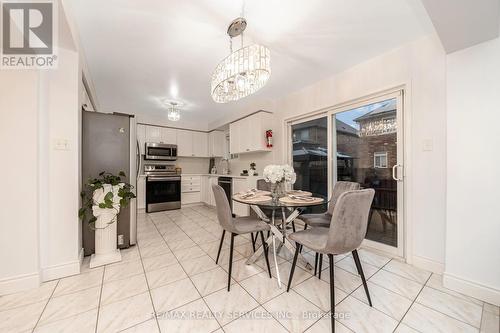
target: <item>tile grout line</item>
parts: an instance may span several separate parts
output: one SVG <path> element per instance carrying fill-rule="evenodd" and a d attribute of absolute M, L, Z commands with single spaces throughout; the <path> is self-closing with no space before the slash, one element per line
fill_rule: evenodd
<path fill-rule="evenodd" d="M 339 305 L 350 296 L 359 288 L 363 285 L 361 283 L 361 285 L 357 287 L 352 291 L 346 295 L 343 299 L 338 302 L 338 305 L 336 302 L 335 308 Z M 378 269 L 370 278 L 366 279 L 367 282 L 373 276 L 381 270 L 386 265 L 392 260 L 392 257 L 389 261 L 379 268 Z M 329 311 L 327 311 L 327 313 L 307 328 L 306 330 L 309 329 L 323 318 L 326 316 Z M 383 312 L 379 310 L 374 307 L 369 307 L 371 308 L 391 318 L 392 318 Z M 334 320 L 337 321 L 342 325 L 346 327 L 353 332 L 354 332 L 350 327 L 342 323 L 336 319 Z M 356 275 L 347 271 L 340 267 L 336 266 L 336 264 L 334 261 L 334 266 L 349 273 L 353 275 Z M 337 262 L 339 262 L 345 259 L 347 256 L 342 259 Z M 327 271 L 328 267 L 324 269 Z M 359 276 L 359 273 L 358 275 L 355 276 Z M 341 290 L 343 289 L 338 288 Z"/>
<path fill-rule="evenodd" d="M 101 285 L 99 296 L 99 299 L 97 309 L 97 314 L 95 328 L 95 333 L 97 333 L 99 317 L 101 308 L 100 306 L 101 304 L 102 293 L 104 282 L 104 278 L 106 269 L 106 265 L 104 265 L 102 274 Z"/>
<path fill-rule="evenodd" d="M 407 312 L 408 312 L 411 307 L 412 307 L 414 303 L 416 303 L 426 308 L 436 312 L 445 316 L 452 319 L 467 325 L 474 328 L 479 329 L 479 328 L 471 324 L 460 319 L 458 319 L 448 314 L 436 309 L 426 305 L 419 302 L 417 302 L 417 299 L 420 294 L 426 287 L 437 291 L 453 297 L 457 297 L 455 296 L 447 293 L 438 289 L 433 288 L 427 285 L 428 282 L 434 273 L 433 272 L 426 281 L 421 290 L 417 295 L 411 305 Z M 466 300 L 462 300 L 470 304 L 480 306 Z M 481 313 L 481 319 L 482 321 L 483 310 Z M 480 308 L 484 309 L 484 301 L 482 307 Z M 481 327 L 481 323 L 480 321 L 480 325 Z M 458 298 L 461 300 L 463 299 Z"/>
<path fill-rule="evenodd" d="M 138 250 L 142 269 L 143 267 L 143 272 L 148 290 L 148 295 L 149 295 L 153 310 L 155 315 L 154 318 L 155 321 L 159 331 L 161 332 L 157 317 L 157 313 L 153 300 L 151 293 L 151 290 L 148 279 L 145 269 L 143 261 L 143 258 L 141 254 L 141 250 L 139 242 L 137 242 Z"/>
<path fill-rule="evenodd" d="M 484 304 L 483 302 L 482 308 L 480 322 L 479 329 L 478 327 L 479 331 L 480 333 L 481 331 L 483 321 L 484 311 L 485 313 Z"/>
<path fill-rule="evenodd" d="M 233 278 L 234 282 L 238 285 L 254 299 L 258 305 L 254 308 L 251 309 L 243 314 L 242 316 L 235 318 L 232 320 L 226 323 L 225 324 L 224 326 L 226 326 L 242 317 L 244 315 L 256 309 L 261 306 L 263 305 L 255 299 L 239 282 Z M 212 311 L 204 299 L 204 297 L 214 294 L 219 291 L 225 289 L 223 288 L 220 289 L 204 296 L 202 296 L 202 298 L 209 309 L 212 313 Z M 199 246 L 200 245 L 193 240 L 191 238 L 188 234 L 183 231 L 187 236 L 189 238 L 196 244 Z M 216 320 L 219 324 L 220 328 L 224 331 L 223 326 L 215 317 Z M 221 269 L 227 272 L 225 268 L 222 265 L 218 264 L 217 264 Z M 208 256 L 211 258 L 207 251 L 200 247 L 206 254 Z M 246 278 L 250 278 L 262 272 L 259 272 Z M 239 254 L 243 256 L 243 258 L 239 260 L 238 261 L 244 260 L 245 259 L 243 254 L 241 253 Z M 190 277 L 186 272 L 186 276 L 187 274 L 189 279 L 190 278 L 190 279 L 192 283 L 192 281 Z M 197 290 L 199 292 L 194 283 L 193 284 Z M 204 272 L 200 272 L 199 274 L 206 273 Z M 250 244 L 250 240 L 246 243 Z M 182 268 L 182 266 L 179 261 L 179 265 L 180 264 Z M 204 229 L 204 228 L 200 226 L 200 227 Z M 288 331 L 286 328 L 284 329 Z M 242 281 L 245 280 L 244 278 Z M 211 270 L 206 271 L 207 272 Z M 266 312 L 268 312 L 267 309 Z M 239 244 L 242 245 L 244 244 Z M 238 250 L 237 252 L 239 252 Z M 196 273 L 195 275 L 197 275 Z M 175 224 L 175 221 L 174 222 Z M 177 223 L 176 224 L 177 226 Z M 168 247 L 168 244 L 167 245 Z M 201 296 L 201 293 L 200 294 Z"/>
<path fill-rule="evenodd" d="M 162 238 L 165 244 L 169 249 L 170 250 L 177 261 L 179 265 L 189 279 L 193 286 L 200 296 L 200 297 L 203 301 L 205 305 L 209 310 L 215 320 L 219 326 L 220 329 L 222 329 L 222 326 L 219 321 L 218 321 L 211 308 L 209 307 L 204 298 L 196 287 L 196 286 L 189 275 L 185 270 L 184 268 L 177 257 L 173 252 L 164 237 L 159 230 L 157 225 L 156 224 L 152 218 L 151 224 L 152 222 L 154 226 Z M 186 303 L 176 308 L 178 308 L 184 306 L 198 300 L 200 299 L 198 299 L 191 302 Z M 191 238 L 191 237 L 184 232 L 185 231 L 181 229 L 186 235 L 189 239 L 195 243 Z M 171 220 L 180 228 L 176 222 L 171 219 L 169 220 Z M 172 309 L 168 311 L 172 311 L 176 309 Z M 182 212 L 180 213 L 184 216 L 185 216 Z M 159 324 L 157 320 L 158 326 Z M 203 248 L 202 251 L 204 251 Z"/>
<path fill-rule="evenodd" d="M 60 279 L 58 279 L 58 280 L 46 303 L 37 320 L 31 332 L 34 332 L 37 327 L 42 316 L 46 309 L 49 302 L 52 298 L 55 291 L 58 285 L 59 285 Z"/>
<path fill-rule="evenodd" d="M 421 293 L 425 287 L 427 283 L 430 279 L 432 275 L 432 273 L 427 279 L 426 281 L 415 298 L 412 302 L 410 306 L 404 314 L 398 324 L 395 328 L 393 332 L 395 332 L 397 329 L 402 323 L 404 319 L 413 306 L 415 304 L 418 297 Z M 420 332 L 419 330 L 412 327 L 410 328 L 412 328 Z"/>

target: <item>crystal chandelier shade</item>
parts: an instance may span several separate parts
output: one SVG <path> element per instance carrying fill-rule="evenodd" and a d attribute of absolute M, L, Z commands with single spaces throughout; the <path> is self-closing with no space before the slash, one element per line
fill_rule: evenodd
<path fill-rule="evenodd" d="M 254 93 L 263 87 L 267 82 L 271 75 L 270 60 L 270 52 L 268 48 L 264 46 L 256 44 L 244 46 L 243 41 L 243 33 L 247 27 L 247 23 L 244 17 L 244 8 L 245 4 L 244 1 L 241 16 L 233 20 L 228 26 L 227 33 L 230 38 L 230 55 L 221 61 L 214 70 L 211 80 L 211 95 L 214 101 L 218 103 L 225 103 L 238 100 Z M 232 44 L 233 38 L 241 35 L 241 48 L 233 52 Z"/>
<path fill-rule="evenodd" d="M 268 48 L 257 44 L 253 44 L 242 48 L 232 53 L 218 64 L 212 76 L 211 87 L 211 92 L 213 100 L 218 103 L 225 103 L 243 98 L 256 92 L 266 84 L 271 74 L 270 63 L 270 52 Z"/>
<path fill-rule="evenodd" d="M 171 106 L 169 110 L 168 111 L 168 120 L 173 121 L 178 121 L 180 118 L 180 112 L 178 108 L 176 107 L 176 103 L 171 103 Z"/>

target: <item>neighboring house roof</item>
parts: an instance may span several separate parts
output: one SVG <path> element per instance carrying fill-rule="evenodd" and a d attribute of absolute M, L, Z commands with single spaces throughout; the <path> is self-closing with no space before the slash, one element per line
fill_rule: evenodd
<path fill-rule="evenodd" d="M 368 119 L 381 117 L 386 116 L 392 113 L 395 113 L 397 108 L 396 103 L 396 99 L 391 99 L 386 103 L 364 115 L 354 119 L 353 121 L 357 122 Z"/>
<path fill-rule="evenodd" d="M 310 155 L 313 156 L 323 157 L 327 158 L 328 154 L 326 149 L 322 148 L 312 149 L 302 148 L 293 151 L 293 155 L 294 157 Z M 336 154 L 338 158 L 352 158 L 352 157 L 348 155 L 343 153 L 337 152 Z"/>
<path fill-rule="evenodd" d="M 357 137 L 358 133 L 358 130 L 355 128 L 349 125 L 348 124 L 337 119 L 336 120 L 336 128 L 337 132 L 341 132 L 347 134 L 356 135 Z"/>

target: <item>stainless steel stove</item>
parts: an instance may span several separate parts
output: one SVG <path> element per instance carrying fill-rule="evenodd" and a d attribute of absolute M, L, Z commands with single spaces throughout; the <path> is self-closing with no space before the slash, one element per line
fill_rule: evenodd
<path fill-rule="evenodd" d="M 177 209 L 181 209 L 181 176 L 176 171 L 175 165 L 165 164 L 144 164 L 144 174 L 147 176 L 146 181 L 146 213 Z"/>

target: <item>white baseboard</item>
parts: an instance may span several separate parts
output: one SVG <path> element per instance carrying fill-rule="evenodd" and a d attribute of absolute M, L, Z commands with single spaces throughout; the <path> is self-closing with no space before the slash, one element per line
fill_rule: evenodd
<path fill-rule="evenodd" d="M 40 284 L 40 276 L 38 272 L 33 272 L 35 273 L 24 274 L 11 277 L 0 280 L 0 296 L 22 291 L 34 288 L 37 288 Z"/>
<path fill-rule="evenodd" d="M 485 286 L 479 283 L 463 279 L 452 274 L 448 273 L 443 273 L 443 285 L 447 288 L 461 293 L 484 301 L 488 303 L 500 306 L 500 290 Z"/>
<path fill-rule="evenodd" d="M 69 276 L 79 274 L 82 260 L 84 252 L 80 251 L 79 258 L 76 260 L 64 263 L 46 267 L 42 268 L 41 277 L 44 282 Z"/>
<path fill-rule="evenodd" d="M 205 203 L 201 202 L 193 202 L 195 203 L 181 204 L 181 208 L 187 208 L 192 207 L 205 205 Z"/>
<path fill-rule="evenodd" d="M 443 274 L 445 266 L 444 263 L 438 262 L 432 259 L 427 258 L 425 257 L 413 255 L 412 265 L 419 268 L 435 273 L 439 274 Z"/>

